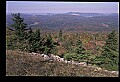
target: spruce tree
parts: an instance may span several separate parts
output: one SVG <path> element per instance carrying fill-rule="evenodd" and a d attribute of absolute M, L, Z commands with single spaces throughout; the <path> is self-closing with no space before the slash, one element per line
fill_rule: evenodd
<path fill-rule="evenodd" d="M 35 51 L 40 52 L 41 50 L 42 42 L 41 33 L 39 29 L 37 30 L 36 31 L 33 37 L 34 37 L 34 38 L 35 44 L 34 42 Z"/>
<path fill-rule="evenodd" d="M 41 39 L 41 34 L 39 29 L 37 29 L 34 33 L 30 27 L 30 29 L 28 33 L 28 38 L 29 48 L 29 52 L 40 52 L 41 46 L 42 46 Z"/>
<path fill-rule="evenodd" d="M 101 56 L 96 58 L 97 62 L 99 60 L 98 64 L 102 67 L 103 67 L 109 70 L 118 70 L 119 56 L 118 42 L 118 38 L 116 33 L 117 32 L 113 31 L 108 35 L 108 40 L 107 38 L 106 43 L 104 47 L 103 48 L 104 50 Z"/>
<path fill-rule="evenodd" d="M 11 44 L 11 41 L 10 43 L 11 48 L 15 49 L 25 50 L 27 45 L 26 42 L 25 38 L 26 40 L 26 34 L 25 29 L 27 26 L 28 25 L 24 23 L 24 19 L 22 18 L 21 17 L 20 13 L 14 13 L 16 14 L 11 14 L 12 16 L 13 24 L 11 24 L 11 27 L 14 28 L 14 33 L 13 31 L 14 35 L 11 39 L 11 40 L 14 44 Z M 9 45 L 9 44 L 8 43 L 8 45 Z M 13 47 L 14 45 L 14 48 Z"/>
<path fill-rule="evenodd" d="M 82 41 L 78 38 L 77 37 L 76 44 L 75 53 L 77 54 L 78 58 L 76 58 L 80 61 L 88 61 L 86 60 L 88 56 L 88 54 L 87 56 L 86 51 L 84 47 L 83 46 Z"/>
<path fill-rule="evenodd" d="M 47 37 L 47 39 L 45 43 L 45 49 L 44 53 L 48 55 L 48 54 L 52 53 L 53 43 L 51 35 L 49 34 Z"/>
<path fill-rule="evenodd" d="M 20 13 L 15 13 L 17 14 L 12 14 L 13 19 L 12 17 L 12 19 L 14 23 L 10 26 L 13 27 L 15 30 L 15 34 L 17 39 L 19 40 L 23 40 L 25 37 L 25 29 L 27 26 L 28 25 L 24 23 L 24 19 L 22 18 L 21 17 Z"/>
<path fill-rule="evenodd" d="M 53 41 L 51 34 L 49 33 L 46 40 L 44 44 L 44 53 L 48 55 L 52 53 L 54 53 L 55 48 L 57 44 L 57 43 Z"/>
<path fill-rule="evenodd" d="M 107 47 L 115 51 L 118 51 L 118 38 L 116 33 L 114 29 L 108 36 L 108 39 L 107 39 L 105 47 Z"/>
<path fill-rule="evenodd" d="M 82 41 L 80 39 L 76 41 L 76 45 L 77 49 L 76 47 L 76 53 L 79 54 L 84 54 L 85 52 L 84 53 L 85 49 L 83 48 Z"/>
<path fill-rule="evenodd" d="M 33 39 L 34 41 L 33 34 L 34 34 L 31 28 L 29 28 L 27 40 L 28 40 L 28 50 L 29 52 L 33 52 L 34 51 L 33 44 Z"/>
<path fill-rule="evenodd" d="M 62 41 L 63 37 L 62 39 L 62 30 L 60 28 L 59 35 L 59 41 Z"/>

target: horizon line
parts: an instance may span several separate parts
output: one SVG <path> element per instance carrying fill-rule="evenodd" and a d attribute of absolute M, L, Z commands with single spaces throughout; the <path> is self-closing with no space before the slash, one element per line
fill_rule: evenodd
<path fill-rule="evenodd" d="M 99 12 L 59 12 L 61 13 L 57 12 L 52 12 L 54 13 L 48 12 L 43 13 L 45 12 L 41 13 L 38 13 L 34 12 L 29 14 L 60 14 L 69 13 L 92 13 L 105 14 L 111 14 L 116 13 L 114 14 L 119 14 L 119 12 L 107 13 L 105 13 L 101 12 L 103 13 Z M 28 12 L 29 13 L 25 12 L 6 12 L 6 14 L 15 13 L 24 13 L 28 14 L 30 13 Z"/>

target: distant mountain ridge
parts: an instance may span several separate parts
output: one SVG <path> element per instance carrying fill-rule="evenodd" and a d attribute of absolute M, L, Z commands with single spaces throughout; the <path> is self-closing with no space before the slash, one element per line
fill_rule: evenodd
<path fill-rule="evenodd" d="M 21 18 L 22 17 L 25 19 L 25 23 L 29 24 L 28 25 L 28 29 L 30 27 L 32 27 L 32 29 L 41 28 L 43 30 L 56 30 L 63 29 L 69 31 L 110 31 L 114 29 L 118 30 L 118 15 L 120 14 L 114 13 L 109 14 L 93 13 L 88 13 L 72 12 L 67 12 L 69 13 L 55 14 L 50 13 L 34 15 L 26 14 L 21 14 Z M 10 15 L 6 15 L 6 23 L 9 25 L 13 23 L 11 19 L 13 17 Z"/>
<path fill-rule="evenodd" d="M 69 12 L 66 14 L 72 14 L 70 15 L 77 14 L 80 16 L 89 17 L 102 16 L 107 16 L 105 14 L 99 13 L 86 13 L 74 12 Z"/>

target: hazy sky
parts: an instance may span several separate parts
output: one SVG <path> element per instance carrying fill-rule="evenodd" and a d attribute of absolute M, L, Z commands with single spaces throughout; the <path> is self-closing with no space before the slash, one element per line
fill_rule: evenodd
<path fill-rule="evenodd" d="M 94 13 L 119 13 L 118 9 L 119 7 L 119 2 L 49 2 L 45 1 L 47 2 L 43 1 L 42 2 L 40 1 L 6 1 L 6 13 L 60 13 L 73 12 Z"/>

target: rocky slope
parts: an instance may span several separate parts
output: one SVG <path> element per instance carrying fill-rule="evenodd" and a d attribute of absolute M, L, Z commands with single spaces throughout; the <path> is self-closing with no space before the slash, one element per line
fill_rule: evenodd
<path fill-rule="evenodd" d="M 30 54 L 26 52 L 15 51 L 7 50 L 6 53 L 6 76 L 72 76 L 89 77 L 118 77 L 118 73 L 117 73 L 113 71 L 112 72 L 98 68 L 97 68 L 93 66 L 87 66 L 74 64 L 62 62 L 56 60 L 54 61 L 48 60 L 42 57 L 44 56 L 40 55 L 35 54 L 37 55 Z"/>

